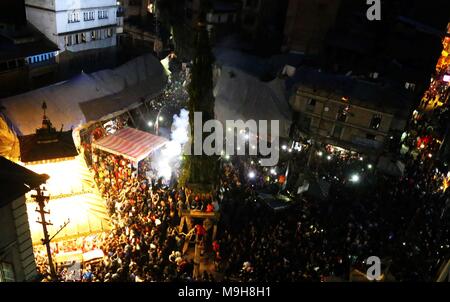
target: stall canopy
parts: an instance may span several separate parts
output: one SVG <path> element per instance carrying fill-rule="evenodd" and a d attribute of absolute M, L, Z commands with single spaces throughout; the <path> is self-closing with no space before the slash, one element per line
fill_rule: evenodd
<path fill-rule="evenodd" d="M 145 158 L 155 151 L 164 146 L 168 141 L 167 139 L 159 136 L 153 135 L 149 133 L 132 128 L 125 128 L 120 130 L 119 130 L 113 134 L 105 137 L 97 141 L 92 144 L 93 148 L 99 149 L 115 155 L 120 155 L 134 162 L 137 162 Z"/>
<path fill-rule="evenodd" d="M 265 120 L 269 121 L 274 120 L 279 120 L 279 137 L 288 137 L 291 123 L 291 117 L 292 113 L 285 93 L 284 80 L 280 79 L 276 79 L 270 82 L 263 82 L 253 76 L 232 67 L 222 66 L 219 76 L 214 89 L 216 118 L 223 123 L 229 120 L 241 120 L 245 121 L 252 120 Z M 276 136 L 275 132 L 270 134 Z"/>

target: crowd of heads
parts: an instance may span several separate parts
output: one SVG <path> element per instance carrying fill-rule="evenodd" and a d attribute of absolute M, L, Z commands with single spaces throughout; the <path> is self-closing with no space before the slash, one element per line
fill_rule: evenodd
<path fill-rule="evenodd" d="M 433 138 L 425 151 L 416 156 L 410 152 L 401 157 L 405 167 L 400 176 L 390 176 L 377 170 L 375 163 L 358 154 L 326 148 L 318 149 L 312 146 L 294 151 L 288 148 L 282 152 L 280 164 L 276 168 L 262 167 L 257 157 L 240 157 L 222 158 L 222 169 L 217 192 L 194 196 L 187 190 L 171 186 L 157 178 L 148 161 L 144 161 L 136 168 L 125 158 L 95 150 L 89 156 L 95 181 L 106 203 L 111 222 L 111 231 L 103 234 L 94 246 L 103 250 L 104 258 L 82 268 L 81 281 L 130 281 L 134 282 L 192 280 L 195 263 L 182 251 L 187 235 L 178 228 L 183 211 L 221 212 L 217 240 L 206 244 L 205 250 L 215 262 L 214 271 L 205 271 L 200 280 L 207 281 L 221 280 L 242 281 L 325 281 L 329 279 L 347 280 L 354 270 L 366 273 L 368 256 L 376 256 L 381 259 L 384 276 L 387 280 L 433 281 L 439 266 L 450 257 L 450 190 L 442 189 L 443 173 L 437 173 L 433 160 L 426 154 L 437 151 Z M 180 108 L 180 100 L 186 100 L 186 78 L 183 73 L 177 77 L 173 77 L 165 93 L 151 103 L 152 110 L 160 110 L 167 101 Z M 317 198 L 307 193 L 297 194 L 299 175 L 306 165 L 314 178 L 324 180 L 330 185 L 325 198 Z M 408 145 L 411 151 L 417 149 L 417 138 L 437 135 L 428 115 L 418 119 L 414 119 L 406 139 L 400 142 Z M 287 210 L 275 210 L 258 195 L 263 192 L 288 194 L 291 200 Z M 425 99 L 448 96 L 448 91 L 440 86 L 432 89 Z M 349 184 L 349 178 L 353 172 L 364 176 L 364 182 Z M 38 266 L 45 272 L 46 261 L 43 253 L 37 253 Z M 440 120 L 449 121 L 444 106 L 435 111 Z M 70 279 L 66 269 L 58 272 L 62 280 Z M 197 235 L 203 228 L 196 224 Z"/>

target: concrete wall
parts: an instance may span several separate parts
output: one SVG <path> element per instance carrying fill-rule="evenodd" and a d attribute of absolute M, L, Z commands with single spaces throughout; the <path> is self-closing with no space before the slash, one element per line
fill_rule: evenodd
<path fill-rule="evenodd" d="M 0 220 L 2 223 L 2 230 L 0 233 L 0 252 L 2 250 L 1 261 L 12 264 L 14 269 L 15 281 L 29 281 L 36 277 L 36 267 L 31 239 L 25 202 L 25 197 L 23 196 L 13 202 L 5 206 L 0 208 Z"/>
<path fill-rule="evenodd" d="M 54 12 L 49 11 L 35 8 L 26 6 L 26 12 L 28 21 L 32 24 L 42 33 L 50 40 L 56 44 L 58 39 L 57 37 L 56 16 Z"/>
<path fill-rule="evenodd" d="M 51 1 L 35 0 L 27 0 L 26 4 L 31 6 L 26 6 L 27 17 L 30 23 L 31 23 L 48 38 L 57 45 L 60 50 L 66 50 L 64 38 L 64 34 L 79 31 L 89 31 L 96 28 L 110 26 L 117 27 L 117 16 L 116 18 L 117 6 L 115 0 L 55 0 Z M 83 43 L 67 47 L 68 50 L 75 51 L 80 51 L 108 47 L 116 45 L 116 38 L 115 33 L 112 37 L 87 43 Z M 79 22 L 68 23 L 69 15 L 74 12 L 79 13 Z M 94 12 L 94 20 L 84 21 L 84 12 Z M 102 19 L 98 18 L 98 10 L 104 10 L 108 12 L 108 18 Z M 32 6 L 41 7 L 36 8 Z"/>
<path fill-rule="evenodd" d="M 55 10 L 55 0 L 25 0 L 25 5 L 29 5 L 43 8 L 51 10 Z M 71 0 L 67 0 L 69 1 Z"/>

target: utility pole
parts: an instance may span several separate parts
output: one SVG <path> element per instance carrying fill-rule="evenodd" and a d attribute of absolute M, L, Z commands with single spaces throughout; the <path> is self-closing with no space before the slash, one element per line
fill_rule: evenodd
<path fill-rule="evenodd" d="M 47 226 L 52 224 L 51 222 L 47 222 L 45 215 L 51 213 L 45 210 L 45 206 L 47 201 L 49 200 L 49 196 L 45 196 L 43 191 L 39 186 L 36 190 L 37 194 L 31 197 L 38 203 L 39 209 L 35 210 L 41 215 L 41 220 L 37 220 L 37 224 L 38 223 L 42 224 L 44 237 L 41 241 L 46 246 L 49 265 L 52 279 L 55 280 L 57 278 L 55 269 L 53 263 L 51 252 L 50 243 L 50 238 L 48 233 Z"/>
<path fill-rule="evenodd" d="M 46 220 L 46 214 L 50 214 L 50 212 L 45 210 L 46 203 L 51 197 L 44 195 L 45 188 L 41 189 L 39 186 L 36 190 L 37 194 L 31 196 L 38 204 L 39 208 L 35 210 L 41 215 L 41 220 L 36 221 L 43 226 L 43 230 L 44 238 L 40 240 L 46 247 L 48 259 L 49 266 L 51 275 L 53 281 L 57 281 L 57 276 L 55 268 L 53 264 L 53 260 L 52 259 L 50 243 L 53 238 L 63 229 L 69 224 L 70 220 L 64 223 L 54 235 L 50 237 L 46 226 L 53 224 L 51 222 Z"/>
<path fill-rule="evenodd" d="M 200 274 L 201 250 L 201 241 L 198 234 L 196 234 L 195 244 L 194 257 L 194 263 L 193 278 L 195 281 L 199 281 L 201 276 Z"/>

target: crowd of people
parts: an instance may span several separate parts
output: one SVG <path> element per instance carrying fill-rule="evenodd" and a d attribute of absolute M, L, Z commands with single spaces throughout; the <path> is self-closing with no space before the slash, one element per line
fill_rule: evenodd
<path fill-rule="evenodd" d="M 307 195 L 295 197 L 296 201 L 289 210 L 278 215 L 255 199 L 255 194 L 244 173 L 239 173 L 239 163 L 228 167 L 222 184 L 226 186 L 223 202 L 223 223 L 220 228 L 223 232 L 220 241 L 222 260 L 221 268 L 225 277 L 232 280 L 257 281 L 322 281 L 332 277 L 347 281 L 351 272 L 356 269 L 364 273 L 367 269 L 365 262 L 369 256 L 381 257 L 386 280 L 414 280 L 433 281 L 440 265 L 447 260 L 450 252 L 449 215 L 450 200 L 449 191 L 440 190 L 441 183 L 435 180 L 433 171 L 428 171 L 428 165 L 420 165 L 412 159 L 407 164 L 405 174 L 400 179 L 373 172 L 374 183 L 369 186 L 343 186 L 341 182 L 332 182 L 329 195 L 325 200 L 317 200 Z M 345 165 L 341 164 L 336 165 L 336 169 L 327 168 L 327 173 L 334 172 L 338 175 Z"/>
<path fill-rule="evenodd" d="M 378 256 L 382 261 L 384 278 L 388 280 L 411 281 L 433 281 L 440 265 L 450 257 L 450 190 L 443 186 L 445 175 L 437 171 L 433 155 L 438 149 L 436 134 L 448 120 L 448 106 L 435 106 L 433 113 L 417 114 L 401 143 L 408 146 L 409 152 L 402 154 L 401 159 L 405 166 L 400 176 L 389 176 L 376 169 L 375 164 L 359 154 L 335 150 L 329 146 L 321 149 L 311 148 L 283 148 L 280 163 L 277 167 L 262 167 L 257 157 L 223 157 L 219 190 L 210 194 L 194 195 L 173 183 L 164 183 L 145 159 L 137 168 L 125 158 L 96 150 L 90 151 L 87 156 L 98 188 L 105 200 L 111 223 L 111 231 L 103 234 L 92 246 L 67 245 L 54 251 L 86 250 L 90 248 L 100 248 L 105 256 L 101 260 L 81 268 L 80 281 L 106 282 L 193 281 L 194 261 L 183 249 L 190 230 L 179 230 L 183 211 L 220 212 L 217 241 L 205 240 L 204 250 L 215 262 L 214 270 L 205 270 L 199 280 L 208 281 L 222 280 L 241 281 L 306 281 L 347 280 L 354 270 L 365 272 L 367 257 Z M 186 75 L 182 72 L 174 74 L 167 91 L 150 103 L 152 111 L 161 110 L 168 101 L 175 107 L 183 107 L 182 100 L 186 100 Z M 329 189 L 324 199 L 306 193 L 297 194 L 299 172 L 308 165 L 313 176 L 329 183 Z M 291 200 L 287 210 L 277 211 L 259 197 L 259 192 L 287 194 Z M 48 275 L 45 253 L 39 250 L 36 257 L 42 274 Z M 430 89 L 448 98 L 448 88 L 443 91 L 441 86 Z M 196 222 L 195 233 L 205 235 L 205 230 L 200 222 Z M 60 280 L 67 280 L 67 270 L 58 270 Z M 351 176 L 358 174 L 358 180 L 352 183 Z M 433 116 L 438 116 L 438 126 L 433 120 Z M 436 97 L 430 94 L 423 99 Z"/>
<path fill-rule="evenodd" d="M 165 186 L 160 179 L 147 177 L 152 166 L 146 163 L 135 169 L 126 159 L 99 151 L 95 151 L 93 166 L 96 181 L 103 196 L 105 197 L 112 224 L 112 230 L 103 243 L 101 247 L 105 255 L 104 260 L 93 270 L 93 276 L 100 281 L 158 281 L 191 280 L 193 270 L 193 260 L 182 254 L 182 248 L 186 239 L 186 234 L 178 229 L 181 217 L 181 211 L 189 207 L 197 210 L 214 211 L 213 200 L 207 196 L 195 197 L 186 199 L 185 191 Z"/>

